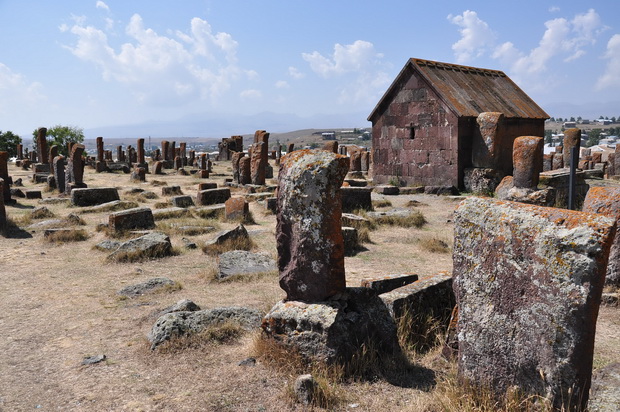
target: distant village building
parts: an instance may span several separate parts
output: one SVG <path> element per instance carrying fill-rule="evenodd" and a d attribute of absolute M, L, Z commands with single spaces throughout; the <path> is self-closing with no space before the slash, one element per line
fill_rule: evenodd
<path fill-rule="evenodd" d="M 568 122 L 564 122 L 562 127 L 565 129 L 573 128 L 577 127 L 577 123 L 574 121 L 566 121 Z"/>
<path fill-rule="evenodd" d="M 405 184 L 452 186 L 463 188 L 464 170 L 475 165 L 478 151 L 474 148 L 485 144 L 477 120 L 480 113 L 491 112 L 503 114 L 498 137 L 498 166 L 506 174 L 512 174 L 512 149 L 514 138 L 525 135 L 544 136 L 544 125 L 549 116 L 513 82 L 503 72 L 411 58 L 406 64 L 367 119 L 372 122 L 372 143 L 374 175 L 375 182 L 384 183 L 396 177 Z"/>

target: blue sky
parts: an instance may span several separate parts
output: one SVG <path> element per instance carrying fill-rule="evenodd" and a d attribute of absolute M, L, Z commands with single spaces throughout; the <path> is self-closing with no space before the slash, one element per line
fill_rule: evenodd
<path fill-rule="evenodd" d="M 265 112 L 302 117 L 359 118 L 358 124 L 341 124 L 345 127 L 369 125 L 365 119 L 410 56 L 414 57 L 502 70 L 553 116 L 585 115 L 586 107 L 596 107 L 596 114 L 620 117 L 620 1 L 614 0 L 584 2 L 580 1 L 382 1 L 316 0 L 312 2 L 289 0 L 240 1 L 236 0 L 129 1 L 125 0 L 0 0 L 0 128 L 28 136 L 35 127 L 68 124 L 89 129 L 106 126 L 141 124 L 156 121 L 176 121 L 187 116 L 247 116 Z M 253 130 L 229 130 L 231 135 Z M 179 134 L 185 133 L 180 121 Z M 316 124 L 316 128 L 335 126 Z"/>

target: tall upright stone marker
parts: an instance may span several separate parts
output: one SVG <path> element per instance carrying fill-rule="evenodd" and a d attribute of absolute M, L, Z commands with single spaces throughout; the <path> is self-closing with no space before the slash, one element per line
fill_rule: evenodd
<path fill-rule="evenodd" d="M 499 397 L 515 385 L 522 393 L 545 396 L 557 409 L 580 410 L 587 405 L 591 379 L 595 329 L 609 252 L 616 228 L 614 219 L 600 215 L 496 200 L 471 197 L 462 202 L 455 211 L 454 274 L 453 286 L 459 309 L 457 328 L 458 338 L 458 367 L 460 376 L 475 385 L 491 388 Z"/>
<path fill-rule="evenodd" d="M 49 164 L 48 155 L 47 141 L 46 137 L 47 129 L 42 127 L 37 130 L 37 148 L 39 163 L 45 164 Z"/>
<path fill-rule="evenodd" d="M 342 209 L 340 188 L 348 169 L 349 158 L 331 152 L 323 151 L 299 150 L 282 158 L 278 181 L 278 207 L 276 235 L 280 278 L 280 285 L 286 292 L 288 300 L 296 300 L 308 302 L 322 301 L 345 290 L 344 245 L 341 229 L 341 219 Z"/>

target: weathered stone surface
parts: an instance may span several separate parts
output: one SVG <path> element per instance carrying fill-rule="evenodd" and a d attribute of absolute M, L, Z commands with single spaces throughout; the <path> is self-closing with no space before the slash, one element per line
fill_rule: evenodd
<path fill-rule="evenodd" d="M 218 257 L 218 268 L 217 279 L 222 280 L 232 276 L 239 275 L 264 273 L 273 271 L 277 271 L 276 261 L 265 254 L 248 252 L 250 251 L 236 250 L 223 253 Z"/>
<path fill-rule="evenodd" d="M 163 277 L 153 278 L 137 284 L 128 286 L 118 291 L 118 295 L 129 297 L 136 297 L 148 293 L 150 293 L 160 288 L 174 286 L 175 282 L 169 278 Z"/>
<path fill-rule="evenodd" d="M 171 198 L 171 203 L 172 201 L 173 206 L 177 207 L 186 208 L 194 206 L 194 202 L 192 196 L 188 195 L 183 195 L 179 196 L 175 196 Z"/>
<path fill-rule="evenodd" d="M 116 200 L 109 202 L 103 203 L 98 205 L 86 208 L 81 210 L 81 213 L 93 213 L 110 212 L 135 208 L 139 207 L 139 203 L 131 201 L 126 201 Z"/>
<path fill-rule="evenodd" d="M 464 187 L 466 192 L 477 194 L 487 195 L 493 193 L 504 177 L 503 171 L 497 169 L 483 168 L 466 168 L 464 171 Z"/>
<path fill-rule="evenodd" d="M 543 187 L 553 189 L 555 192 L 555 199 L 551 204 L 556 207 L 567 208 L 568 204 L 569 184 L 570 170 L 565 168 L 559 170 L 555 170 L 547 172 L 542 172 L 540 175 L 539 187 Z M 585 180 L 585 172 L 577 170 L 575 177 L 576 209 L 580 209 L 584 199 L 588 191 L 589 187 Z"/>
<path fill-rule="evenodd" d="M 415 334 L 424 334 L 425 330 L 415 329 L 416 324 L 418 328 L 424 327 L 426 319 L 431 318 L 444 326 L 447 326 L 451 312 L 455 304 L 455 298 L 452 289 L 452 277 L 450 273 L 446 272 L 440 272 L 432 275 L 418 275 L 418 280 L 401 287 L 394 289 L 379 296 L 395 319 L 400 319 L 401 317 L 409 315 L 414 317 L 415 324 L 412 325 L 411 332 Z"/>
<path fill-rule="evenodd" d="M 543 154 L 544 138 L 536 136 L 520 136 L 514 140 L 513 153 L 513 182 L 514 186 L 520 188 L 535 189 L 539 181 L 539 175 L 543 170 Z"/>
<path fill-rule="evenodd" d="M 268 148 L 266 143 L 262 142 L 258 142 L 253 144 L 250 148 L 250 169 L 251 183 L 257 185 L 264 185 L 266 177 L 266 171 L 265 169 L 268 162 L 267 151 Z"/>
<path fill-rule="evenodd" d="M 410 284 L 418 280 L 418 274 L 394 274 L 392 275 L 388 275 L 372 278 L 364 278 L 361 282 L 361 287 L 364 287 L 372 289 L 379 295 L 383 294 Z"/>
<path fill-rule="evenodd" d="M 341 215 L 342 205 L 340 193 L 340 187 L 348 169 L 348 158 L 326 151 L 299 150 L 282 157 L 278 185 L 278 207 L 276 235 L 280 276 L 280 286 L 286 291 L 288 300 L 321 301 L 337 293 L 344 291 L 345 285 L 344 256 L 344 247 L 341 229 Z"/>
<path fill-rule="evenodd" d="M 553 169 L 553 154 L 544 154 L 543 157 L 543 171 L 549 171 Z"/>
<path fill-rule="evenodd" d="M 239 184 L 248 184 L 252 183 L 251 174 L 251 161 L 250 157 L 242 157 L 239 161 Z"/>
<path fill-rule="evenodd" d="M 37 151 L 39 158 L 40 163 L 47 164 L 49 163 L 48 152 L 47 140 L 46 138 L 47 128 L 42 127 L 37 129 Z"/>
<path fill-rule="evenodd" d="M 42 197 L 42 195 L 41 190 L 34 189 L 30 189 L 25 191 L 25 197 L 28 199 L 41 199 Z"/>
<path fill-rule="evenodd" d="M 351 212 L 359 209 L 368 210 L 372 210 L 372 203 L 371 196 L 372 188 L 360 187 L 343 187 L 340 189 L 342 200 L 342 210 L 345 212 Z"/>
<path fill-rule="evenodd" d="M 294 387 L 293 388 L 297 402 L 298 402 L 304 405 L 310 405 L 314 403 L 317 398 L 318 393 L 320 387 L 318 382 L 314 378 L 311 374 L 305 374 L 297 377 L 294 383 Z"/>
<path fill-rule="evenodd" d="M 581 130 L 578 128 L 572 128 L 564 131 L 563 148 L 562 154 L 563 156 L 563 163 L 564 167 L 570 167 L 570 153 L 573 146 L 578 153 L 580 149 L 581 139 Z"/>
<path fill-rule="evenodd" d="M 0 231 L 0 235 L 4 235 L 6 231 L 7 225 L 7 217 L 5 205 L 4 201 L 4 197 L 1 193 L 3 192 L 4 184 L 5 186 L 4 179 L 0 178 Z"/>
<path fill-rule="evenodd" d="M 617 225 L 620 224 L 620 188 L 616 187 L 592 187 L 588 192 L 584 201 L 582 211 L 589 213 L 599 213 L 616 220 Z M 616 286 L 620 286 L 620 233 L 617 233 L 612 244 L 610 251 L 605 280 L 605 285 Z"/>
<path fill-rule="evenodd" d="M 445 195 L 458 195 L 459 193 L 458 189 L 456 187 L 452 186 L 425 186 L 424 189 L 424 193 L 426 194 Z"/>
<path fill-rule="evenodd" d="M 225 201 L 225 217 L 232 220 L 237 219 L 243 219 L 249 215 L 249 204 L 244 198 L 240 197 L 232 197 Z"/>
<path fill-rule="evenodd" d="M 106 258 L 111 261 L 126 260 L 140 260 L 148 258 L 158 258 L 172 255 L 172 246 L 169 237 L 162 233 L 153 232 L 122 243 L 119 248 Z"/>
<path fill-rule="evenodd" d="M 247 231 L 244 226 L 241 224 L 235 228 L 231 230 L 227 230 L 219 232 L 215 237 L 215 238 L 205 244 L 205 251 L 208 252 L 210 247 L 223 244 L 223 243 L 239 239 L 249 239 L 249 235 Z"/>
<path fill-rule="evenodd" d="M 398 195 L 400 191 L 399 187 L 398 186 L 388 185 L 379 185 L 374 187 L 374 192 L 385 195 Z"/>
<path fill-rule="evenodd" d="M 170 219 L 175 218 L 186 217 L 191 216 L 191 212 L 187 208 L 179 207 L 172 207 L 168 208 L 158 209 L 152 211 L 153 219 L 156 220 Z"/>
<path fill-rule="evenodd" d="M 504 120 L 504 114 L 497 112 L 484 112 L 479 114 L 476 120 L 479 126 L 480 136 L 475 136 L 473 140 L 472 159 L 473 166 L 477 168 L 483 168 L 498 169 L 501 161 L 500 156 L 501 153 L 500 148 L 503 143 L 502 138 L 502 132 Z"/>
<path fill-rule="evenodd" d="M 344 246 L 344 252 L 346 256 L 351 256 L 356 253 L 359 246 L 358 236 L 358 232 L 356 228 L 352 227 L 347 227 L 343 226 L 341 229 L 342 231 Z"/>
<path fill-rule="evenodd" d="M 371 221 L 361 216 L 349 213 L 342 213 L 342 219 L 341 217 L 342 226 L 357 227 L 370 227 Z"/>
<path fill-rule="evenodd" d="M 12 202 L 11 196 L 10 185 L 11 179 L 8 173 L 8 152 L 4 151 L 0 151 L 0 179 L 3 179 L 4 182 L 2 195 L 3 195 L 4 204 L 8 204 Z"/>
<path fill-rule="evenodd" d="M 615 412 L 620 410 L 620 362 L 615 362 L 605 366 L 594 373 L 592 377 L 592 384 L 588 406 L 588 412 Z"/>
<path fill-rule="evenodd" d="M 217 187 L 217 183 L 213 182 L 204 182 L 198 184 L 198 191 L 206 190 L 211 189 L 216 189 Z"/>
<path fill-rule="evenodd" d="M 112 187 L 106 188 L 76 188 L 71 191 L 71 203 L 75 206 L 92 206 L 120 200 L 117 189 Z"/>
<path fill-rule="evenodd" d="M 477 385 L 487 385 L 499 395 L 514 385 L 526 394 L 538 394 L 550 399 L 554 407 L 586 405 L 590 386 L 595 328 L 609 250 L 615 229 L 615 220 L 600 215 L 479 198 L 468 198 L 459 205 L 455 212 L 454 273 L 454 289 L 459 307 L 458 331 L 459 349 L 459 375 Z"/>
<path fill-rule="evenodd" d="M 541 206 L 553 206 L 556 202 L 556 190 L 553 188 L 547 188 L 540 190 L 529 188 L 519 188 L 514 186 L 514 181 L 512 176 L 506 176 L 496 188 L 495 195 L 498 199 L 530 204 Z"/>
<path fill-rule="evenodd" d="M 151 229 L 155 226 L 153 214 L 150 208 L 146 207 L 140 207 L 138 208 L 134 208 L 113 213 L 109 215 L 109 229 L 116 231 L 120 231 L 136 229 Z"/>
<path fill-rule="evenodd" d="M 177 302 L 173 305 L 166 308 L 157 313 L 157 317 L 160 317 L 164 315 L 169 313 L 180 312 L 193 312 L 201 310 L 200 306 L 188 299 L 182 299 Z"/>
<path fill-rule="evenodd" d="M 245 156 L 245 152 L 234 152 L 232 155 L 232 165 L 233 177 L 233 181 L 237 183 L 241 183 L 240 179 L 239 166 L 241 158 Z"/>
<path fill-rule="evenodd" d="M 279 301 L 264 318 L 262 324 L 265 337 L 273 339 L 282 346 L 296 350 L 304 359 L 329 363 L 346 362 L 366 344 L 383 354 L 393 354 L 399 351 L 396 335 L 396 326 L 386 307 L 373 290 L 365 288 L 346 288 L 342 293 L 326 301 L 311 303 L 296 301 Z"/>
<path fill-rule="evenodd" d="M 70 193 L 75 188 L 85 188 L 86 186 L 83 181 L 84 167 L 84 160 L 82 156 L 85 149 L 84 145 L 76 143 L 72 145 L 72 146 L 66 168 L 65 185 L 65 193 Z"/>
<path fill-rule="evenodd" d="M 163 186 L 162 189 L 162 195 L 164 196 L 168 196 L 183 195 L 181 188 L 180 189 L 180 186 L 173 185 L 175 186 Z"/>
<path fill-rule="evenodd" d="M 114 240 L 105 240 L 101 242 L 100 242 L 93 247 L 96 249 L 102 251 L 109 251 L 111 252 L 116 250 L 121 246 L 122 242 Z"/>
<path fill-rule="evenodd" d="M 230 188 L 219 188 L 215 189 L 210 189 L 199 191 L 197 195 L 196 204 L 205 206 L 210 205 L 225 203 L 231 196 Z"/>
<path fill-rule="evenodd" d="M 238 323 L 244 330 L 251 330 L 259 327 L 261 320 L 261 313 L 255 309 L 240 307 L 223 307 L 189 312 L 185 311 L 169 313 L 162 316 L 155 322 L 148 336 L 152 350 L 156 349 L 159 345 L 171 339 L 198 333 L 211 326 L 216 326 L 228 322 L 233 322 Z"/>
<path fill-rule="evenodd" d="M 218 204 L 204 207 L 197 208 L 193 210 L 194 213 L 202 218 L 208 219 L 209 218 L 214 218 L 216 219 L 224 215 L 225 211 L 225 204 Z"/>

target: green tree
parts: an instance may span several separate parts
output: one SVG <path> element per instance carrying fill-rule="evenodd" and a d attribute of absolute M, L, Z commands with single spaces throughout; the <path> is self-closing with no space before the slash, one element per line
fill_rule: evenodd
<path fill-rule="evenodd" d="M 544 131 L 545 137 L 545 144 L 552 144 L 552 130 L 548 130 L 548 129 Z"/>
<path fill-rule="evenodd" d="M 21 143 L 22 139 L 11 131 L 2 132 L 0 129 L 0 151 L 5 151 L 9 153 L 9 157 L 15 157 L 17 154 L 17 145 Z"/>
<path fill-rule="evenodd" d="M 83 127 L 71 126 L 55 125 L 55 126 L 47 130 L 47 136 L 48 146 L 57 145 L 60 153 L 66 156 L 68 156 L 67 143 L 71 142 L 76 143 L 82 143 L 84 139 Z M 33 131 L 34 150 L 37 150 L 37 140 L 38 128 Z"/>
<path fill-rule="evenodd" d="M 600 140 L 600 135 L 602 131 L 601 129 L 593 129 L 589 131 L 588 132 L 588 139 L 586 143 L 587 148 L 588 147 L 593 146 L 598 144 Z"/>

